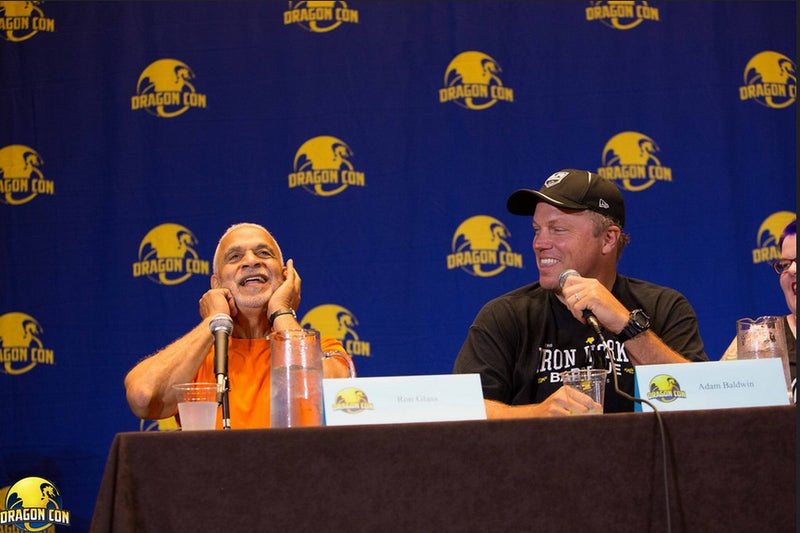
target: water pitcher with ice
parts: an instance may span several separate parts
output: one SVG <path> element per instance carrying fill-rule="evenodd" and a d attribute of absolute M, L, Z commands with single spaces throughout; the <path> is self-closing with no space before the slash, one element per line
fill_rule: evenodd
<path fill-rule="evenodd" d="M 309 329 L 277 331 L 270 335 L 271 349 L 271 370 L 270 427 L 292 427 L 321 426 L 323 421 L 322 386 L 323 373 L 322 368 L 322 355 L 319 334 L 316 330 Z"/>
<path fill-rule="evenodd" d="M 784 329 L 784 318 L 780 316 L 763 316 L 754 320 L 750 318 L 744 318 L 737 320 L 737 359 L 781 358 L 788 390 L 791 395 L 791 380 L 788 361 L 786 339 Z"/>

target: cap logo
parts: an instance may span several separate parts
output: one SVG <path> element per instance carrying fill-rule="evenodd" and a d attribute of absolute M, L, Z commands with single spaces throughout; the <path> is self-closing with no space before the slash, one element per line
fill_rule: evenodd
<path fill-rule="evenodd" d="M 602 208 L 606 209 L 610 207 L 609 205 L 604 199 L 600 198 L 598 204 L 600 208 Z"/>
<path fill-rule="evenodd" d="M 570 172 L 557 172 L 553 174 L 545 181 L 544 186 L 548 188 L 559 184 Z"/>

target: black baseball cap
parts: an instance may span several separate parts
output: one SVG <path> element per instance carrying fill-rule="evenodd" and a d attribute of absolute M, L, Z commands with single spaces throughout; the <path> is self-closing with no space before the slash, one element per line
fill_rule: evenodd
<path fill-rule="evenodd" d="M 590 210 L 611 218 L 623 229 L 625 221 L 625 208 L 622 193 L 614 183 L 594 173 L 585 170 L 565 169 L 554 173 L 548 177 L 539 191 L 527 189 L 520 189 L 511 194 L 507 201 L 507 208 L 511 214 L 533 216 L 538 201 L 543 201 L 558 208 L 576 210 Z"/>

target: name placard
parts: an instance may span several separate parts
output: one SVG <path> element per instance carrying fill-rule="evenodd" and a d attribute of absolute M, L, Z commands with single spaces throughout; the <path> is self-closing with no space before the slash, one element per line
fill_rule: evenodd
<path fill-rule="evenodd" d="M 672 411 L 786 405 L 790 403 L 781 358 L 768 359 L 740 360 L 672 364 L 640 365 L 635 367 L 635 396 L 652 402 L 658 411 Z M 635 411 L 653 412 L 648 405 L 635 402 Z"/>
<path fill-rule="evenodd" d="M 332 379 L 323 379 L 323 393 L 325 424 L 330 426 L 399 423 L 475 420 L 485 419 L 486 416 L 479 374 L 452 374 L 445 375 L 375 377 Z"/>

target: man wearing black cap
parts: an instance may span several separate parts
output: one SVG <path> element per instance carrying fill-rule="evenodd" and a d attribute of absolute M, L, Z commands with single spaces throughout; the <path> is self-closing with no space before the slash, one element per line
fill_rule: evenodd
<path fill-rule="evenodd" d="M 574 368 L 597 367 L 608 355 L 607 347 L 613 355 L 620 389 L 633 395 L 633 365 L 707 360 L 694 311 L 686 299 L 675 290 L 617 274 L 617 262 L 630 237 L 622 232 L 625 222 L 625 208 L 621 191 L 611 182 L 589 171 L 567 169 L 550 175 L 539 191 L 524 189 L 514 191 L 506 205 L 512 214 L 533 216 L 533 248 L 539 273 L 538 282 L 522 287 L 488 302 L 475 318 L 455 363 L 454 373 L 480 373 L 488 418 L 554 416 L 585 412 L 597 406 L 589 397 L 568 387 L 561 387 L 559 373 Z M 604 412 L 632 411 L 633 404 L 613 391 L 609 384 L 605 396 Z M 606 342 L 604 346 L 585 317 L 594 315 Z"/>

